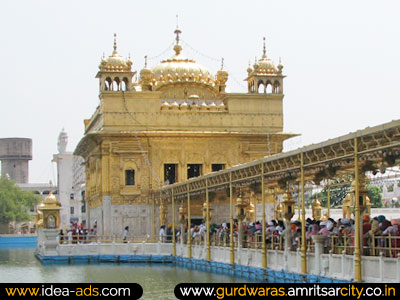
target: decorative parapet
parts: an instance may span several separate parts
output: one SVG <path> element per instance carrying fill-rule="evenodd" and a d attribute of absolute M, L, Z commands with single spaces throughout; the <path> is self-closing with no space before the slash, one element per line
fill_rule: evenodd
<path fill-rule="evenodd" d="M 177 100 L 165 99 L 160 101 L 160 107 L 161 111 L 174 112 L 178 111 L 185 112 L 185 111 L 192 112 L 215 112 L 219 113 L 224 112 L 228 112 L 228 108 L 222 100 Z"/>

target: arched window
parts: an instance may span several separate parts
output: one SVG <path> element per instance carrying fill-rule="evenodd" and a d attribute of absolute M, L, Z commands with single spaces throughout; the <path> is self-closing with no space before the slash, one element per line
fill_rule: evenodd
<path fill-rule="evenodd" d="M 276 80 L 274 83 L 273 93 L 275 94 L 279 94 L 280 92 L 280 85 L 279 81 Z"/>
<path fill-rule="evenodd" d="M 271 94 L 273 89 L 272 84 L 270 81 L 267 81 L 265 92 L 265 93 L 270 94 Z"/>
<path fill-rule="evenodd" d="M 125 82 L 126 81 L 122 81 L 121 84 L 121 91 L 126 91 L 127 90 L 127 86 Z"/>
<path fill-rule="evenodd" d="M 124 91 L 128 91 L 128 85 L 129 87 L 128 82 L 129 84 L 128 78 L 124 77 L 122 83 L 122 90 Z"/>
<path fill-rule="evenodd" d="M 119 78 L 117 77 L 115 77 L 113 82 L 113 86 L 112 90 L 115 91 L 119 91 L 121 88 L 121 82 Z"/>
<path fill-rule="evenodd" d="M 105 91 L 107 91 L 111 90 L 112 86 L 112 79 L 109 77 L 108 76 L 105 80 L 104 85 Z"/>
<path fill-rule="evenodd" d="M 258 83 L 257 88 L 258 93 L 265 93 L 265 87 L 264 82 L 260 80 Z"/>

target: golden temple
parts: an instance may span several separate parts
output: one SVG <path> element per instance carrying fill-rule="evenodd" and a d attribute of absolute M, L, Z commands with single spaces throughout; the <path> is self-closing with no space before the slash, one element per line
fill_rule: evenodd
<path fill-rule="evenodd" d="M 221 68 L 215 75 L 192 59 L 183 56 L 180 38 L 181 30 L 177 27 L 173 56 L 150 68 L 146 63 L 138 73 L 132 69 L 134 62 L 119 55 L 115 35 L 112 55 L 101 60 L 96 77 L 99 81 L 99 104 L 91 118 L 84 121 L 85 126 L 84 135 L 73 154 L 83 156 L 86 166 L 86 200 L 89 204 L 89 227 L 96 223 L 99 233 L 108 234 L 120 233 L 125 226 L 129 226 L 133 234 L 146 234 L 152 231 L 152 218 L 151 191 L 173 183 L 182 181 L 282 152 L 283 141 L 296 135 L 283 132 L 283 65 L 276 66 L 266 54 L 265 38 L 261 59 L 247 69 L 247 93 L 231 93 L 225 90 L 229 75 L 222 62 Z M 201 216 L 202 205 L 194 203 L 193 217 Z"/>

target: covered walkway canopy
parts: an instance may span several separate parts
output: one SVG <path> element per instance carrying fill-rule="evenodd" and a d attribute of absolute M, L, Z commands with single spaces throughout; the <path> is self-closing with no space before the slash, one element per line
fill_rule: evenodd
<path fill-rule="evenodd" d="M 172 224 L 175 229 L 175 200 L 181 198 L 188 199 L 186 220 L 190 220 L 190 197 L 200 193 L 205 193 L 205 204 L 207 227 L 209 229 L 209 192 L 224 189 L 229 189 L 230 207 L 230 220 L 233 225 L 234 207 L 237 203 L 233 201 L 233 187 L 247 186 L 256 182 L 261 183 L 261 196 L 263 208 L 263 244 L 262 249 L 263 267 L 266 267 L 265 226 L 266 219 L 265 212 L 265 196 L 273 189 L 279 188 L 282 194 L 290 194 L 295 188 L 301 202 L 302 230 L 302 245 L 301 249 L 302 261 L 302 272 L 306 274 L 305 217 L 305 208 L 304 187 L 307 182 L 318 184 L 325 179 L 332 179 L 349 173 L 354 179 L 354 198 L 361 201 L 354 201 L 354 213 L 356 225 L 360 223 L 360 217 L 363 212 L 363 203 L 360 198 L 359 184 L 366 172 L 378 170 L 383 167 L 392 167 L 398 165 L 400 157 L 400 119 L 385 124 L 361 130 L 333 139 L 320 143 L 307 146 L 291 151 L 274 155 L 227 169 L 191 179 L 187 181 L 165 186 L 158 190 L 153 191 L 153 203 L 172 203 Z M 356 226 L 355 269 L 355 281 L 361 281 L 361 256 L 360 245 L 361 235 L 359 226 Z M 293 206 L 287 205 L 284 212 L 286 221 L 290 221 L 293 214 Z M 234 263 L 232 234 L 233 226 L 231 226 L 230 244 L 231 250 L 231 263 Z M 209 234 L 207 234 L 208 259 L 210 259 L 209 252 Z M 187 243 L 190 247 L 190 238 Z"/>

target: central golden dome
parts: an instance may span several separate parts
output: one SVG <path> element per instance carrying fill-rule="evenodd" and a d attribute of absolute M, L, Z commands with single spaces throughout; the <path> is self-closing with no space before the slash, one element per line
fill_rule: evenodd
<path fill-rule="evenodd" d="M 208 70 L 193 60 L 187 58 L 181 54 L 182 48 L 179 44 L 179 35 L 181 32 L 178 28 L 175 32 L 177 35 L 177 42 L 174 47 L 175 55 L 171 58 L 163 61 L 152 69 L 153 79 L 153 83 L 156 89 L 164 85 L 179 83 L 198 83 L 214 87 L 216 83 L 214 75 Z"/>

